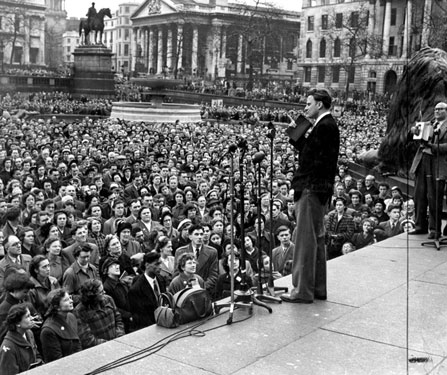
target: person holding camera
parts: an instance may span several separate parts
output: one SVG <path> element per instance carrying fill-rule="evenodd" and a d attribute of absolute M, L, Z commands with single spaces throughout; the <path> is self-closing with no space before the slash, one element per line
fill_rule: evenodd
<path fill-rule="evenodd" d="M 415 230 L 409 234 L 425 234 L 429 232 L 428 239 L 439 239 L 441 232 L 441 218 L 443 197 L 447 172 L 447 102 L 440 102 L 435 105 L 434 113 L 433 136 L 427 141 L 422 140 L 414 158 L 410 171 L 414 175 L 415 181 L 414 196 L 416 217 Z M 417 134 L 415 128 L 412 129 L 413 134 Z M 427 216 L 427 206 L 429 211 L 428 219 Z"/>

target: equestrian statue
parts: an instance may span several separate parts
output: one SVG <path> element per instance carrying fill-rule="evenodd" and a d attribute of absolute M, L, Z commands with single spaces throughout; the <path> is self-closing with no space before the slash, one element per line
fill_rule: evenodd
<path fill-rule="evenodd" d="M 84 37 L 81 41 L 81 43 L 86 45 L 90 44 L 89 36 L 90 32 L 95 31 L 94 43 L 93 44 L 102 44 L 102 40 L 104 28 L 104 20 L 105 16 L 112 18 L 112 16 L 109 8 L 103 8 L 97 12 L 95 8 L 95 3 L 93 2 L 91 7 L 90 7 L 86 16 L 88 17 L 87 20 L 81 20 L 79 27 L 79 36 L 82 37 L 82 31 L 84 31 Z M 98 42 L 98 32 L 99 34 L 99 43 Z"/>

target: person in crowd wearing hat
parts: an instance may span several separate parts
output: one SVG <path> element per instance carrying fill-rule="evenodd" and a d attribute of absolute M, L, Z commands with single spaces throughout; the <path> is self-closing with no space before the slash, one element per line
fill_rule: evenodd
<path fill-rule="evenodd" d="M 128 223 L 123 221 L 118 224 L 116 234 L 121 244 L 122 251 L 132 259 L 141 260 L 143 254 L 147 248 L 147 242 L 144 237 L 144 232 L 143 235 L 143 248 L 140 244 L 140 241 L 135 240 L 132 236 L 132 231 L 138 229 L 142 231 L 142 229 L 139 225 L 134 227 Z"/>
<path fill-rule="evenodd" d="M 26 254 L 22 254 L 21 243 L 18 237 L 14 235 L 4 236 L 3 247 L 4 245 L 5 254 L 4 258 L 0 262 L 0 293 L 3 289 L 3 284 L 6 270 L 9 266 L 13 264 L 21 267 L 26 270 L 28 270 L 29 264 L 31 261 L 31 256 Z"/>
<path fill-rule="evenodd" d="M 303 137 L 296 140 L 290 139 L 289 141 L 299 152 L 299 167 L 295 173 L 292 183 L 296 205 L 297 225 L 295 230 L 299 232 L 295 237 L 295 247 L 292 271 L 292 280 L 293 288 L 290 294 L 284 294 L 280 297 L 286 302 L 303 303 L 311 303 L 316 299 L 327 299 L 326 276 L 326 257 L 324 245 L 324 227 L 323 220 L 327 203 L 332 194 L 334 177 L 337 169 L 337 160 L 339 151 L 340 135 L 338 127 L 330 112 L 332 98 L 325 89 L 309 90 L 304 114 L 315 121 Z M 297 124 L 290 124 L 291 128 Z"/>
<path fill-rule="evenodd" d="M 371 219 L 367 218 L 362 220 L 362 231 L 358 233 L 354 233 L 350 241 L 357 250 L 370 245 L 376 242 L 374 234 L 374 230 L 375 226 L 374 222 Z"/>
<path fill-rule="evenodd" d="M 75 247 L 73 254 L 75 260 L 65 272 L 63 276 L 63 286 L 72 297 L 75 304 L 79 303 L 80 297 L 80 290 L 82 285 L 88 280 L 99 279 L 99 274 L 96 267 L 90 263 L 90 260 L 92 249 L 90 244 L 85 243 Z"/>
<path fill-rule="evenodd" d="M 203 244 L 203 235 L 204 231 L 202 226 L 199 224 L 194 224 L 189 227 L 188 232 L 191 243 L 187 245 L 179 248 L 175 251 L 176 266 L 181 255 L 185 253 L 191 253 L 195 255 L 197 260 L 197 274 L 201 276 L 205 282 L 205 288 L 212 294 L 214 291 L 218 275 L 218 256 L 217 251 L 215 248 Z"/>
<path fill-rule="evenodd" d="M 51 362 L 81 351 L 81 345 L 78 333 L 77 319 L 72 312 L 74 307 L 72 299 L 65 289 L 61 288 L 50 291 L 47 298 L 49 307 L 46 313 L 46 318 L 42 327 L 40 337 L 42 348 L 42 353 L 45 363 Z"/>
<path fill-rule="evenodd" d="M 78 332 L 81 343 L 82 349 L 89 348 L 117 338 L 123 336 L 125 333 L 121 315 L 118 310 L 114 301 L 110 296 L 104 293 L 104 288 L 102 282 L 96 279 L 92 279 L 87 281 L 81 286 L 80 293 L 80 303 L 74 308 L 74 315 L 76 316 L 78 325 Z"/>
<path fill-rule="evenodd" d="M 386 207 L 385 206 L 384 200 L 379 198 L 376 198 L 373 203 L 373 208 L 372 213 L 378 218 L 379 222 L 379 223 L 388 221 L 389 220 L 389 216 L 388 215 L 385 211 Z"/>
<path fill-rule="evenodd" d="M 280 245 L 273 249 L 272 256 L 272 260 L 275 270 L 279 272 L 284 276 L 288 275 L 291 273 L 294 249 L 294 245 L 291 241 L 291 232 L 289 227 L 285 226 L 281 226 L 276 230 L 275 234 L 279 241 Z"/>
<path fill-rule="evenodd" d="M 397 235 L 403 232 L 402 226 L 399 220 L 400 218 L 401 210 L 400 206 L 389 206 L 388 212 L 389 220 L 382 222 L 374 229 L 374 233 L 375 237 L 378 242 L 383 240 Z"/>
<path fill-rule="evenodd" d="M 158 305 L 158 296 L 162 293 L 166 293 L 166 286 L 163 279 L 160 275 L 161 265 L 160 254 L 155 252 L 151 252 L 144 255 L 142 265 L 144 273 L 136 277 L 135 281 L 130 288 L 128 296 L 129 300 L 130 310 L 132 314 L 134 327 L 136 330 L 155 324 L 154 312 Z"/>
<path fill-rule="evenodd" d="M 173 250 L 174 255 L 176 251 L 176 250 L 181 247 L 188 245 L 190 243 L 190 239 L 188 231 L 192 223 L 190 219 L 183 219 L 179 224 L 177 228 L 179 235 L 175 238 L 172 240 Z"/>
<path fill-rule="evenodd" d="M 101 270 L 104 282 L 104 290 L 106 294 L 112 297 L 115 303 L 117 308 L 121 315 L 123 320 L 125 332 L 128 333 L 131 331 L 132 321 L 132 313 L 131 315 L 128 294 L 131 283 L 125 281 L 122 276 L 123 274 L 121 268 L 120 259 L 112 256 L 110 256 L 102 263 Z"/>

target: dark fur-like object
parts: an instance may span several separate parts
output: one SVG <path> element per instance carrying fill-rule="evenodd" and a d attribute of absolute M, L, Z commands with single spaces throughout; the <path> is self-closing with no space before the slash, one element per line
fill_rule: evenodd
<path fill-rule="evenodd" d="M 443 50 L 426 47 L 416 53 L 405 68 L 402 76 L 399 81 L 391 103 L 387 121 L 387 131 L 379 149 L 380 168 L 381 172 L 392 172 L 402 176 L 407 176 L 409 168 L 416 151 L 418 144 L 412 141 L 411 127 L 418 121 L 432 121 L 435 104 L 441 101 L 445 101 L 447 96 L 447 53 Z"/>

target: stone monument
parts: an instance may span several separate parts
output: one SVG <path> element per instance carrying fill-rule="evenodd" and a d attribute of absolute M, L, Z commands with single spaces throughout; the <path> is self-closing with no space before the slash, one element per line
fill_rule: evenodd
<path fill-rule="evenodd" d="M 75 96 L 86 95 L 109 97 L 114 97 L 115 93 L 114 86 L 114 73 L 112 70 L 112 58 L 113 54 L 111 50 L 103 45 L 102 41 L 104 26 L 104 19 L 106 16 L 111 18 L 111 13 L 109 8 L 103 8 L 97 13 L 94 2 L 87 12 L 88 19 L 80 21 L 79 30 L 79 34 L 81 38 L 81 45 L 77 47 L 73 53 L 74 57 L 74 74 L 72 92 Z M 94 40 L 92 44 L 89 35 L 94 32 Z M 99 41 L 97 40 L 99 35 Z"/>

